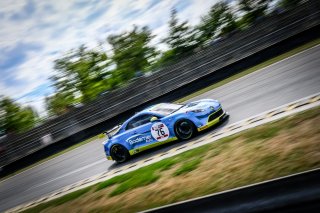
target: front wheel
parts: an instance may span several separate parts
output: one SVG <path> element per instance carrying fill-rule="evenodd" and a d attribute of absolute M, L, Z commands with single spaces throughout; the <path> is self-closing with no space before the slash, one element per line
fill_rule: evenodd
<path fill-rule="evenodd" d="M 176 136 L 177 136 L 179 140 L 187 140 L 191 138 L 195 135 L 196 131 L 196 129 L 193 123 L 189 120 L 184 119 L 176 122 L 175 126 L 175 130 Z"/>
<path fill-rule="evenodd" d="M 121 145 L 116 144 L 112 146 L 110 152 L 112 159 L 116 161 L 117 163 L 121 163 L 127 161 L 130 157 L 130 155 L 128 151 L 125 147 Z"/>

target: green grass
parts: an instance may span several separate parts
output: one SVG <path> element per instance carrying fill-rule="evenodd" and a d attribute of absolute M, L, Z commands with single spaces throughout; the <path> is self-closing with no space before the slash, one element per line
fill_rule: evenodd
<path fill-rule="evenodd" d="M 261 170 L 265 169 L 266 165 L 270 165 L 274 162 L 279 159 L 279 156 L 275 154 L 269 153 L 271 154 L 267 154 L 261 157 L 259 161 L 256 162 L 254 166 L 256 168 L 254 169 Z"/>
<path fill-rule="evenodd" d="M 130 173 L 115 177 L 102 183 L 98 184 L 96 190 L 98 191 L 107 187 L 118 184 L 117 185 L 117 186 L 110 194 L 110 196 L 114 196 L 122 193 L 131 189 L 132 189 L 150 184 L 158 180 L 160 176 L 156 174 L 156 170 L 152 170 L 148 167 L 144 167 L 144 168 L 139 169 Z"/>
<path fill-rule="evenodd" d="M 35 207 L 23 211 L 23 213 L 32 213 L 41 212 L 41 211 L 50 207 L 58 206 L 70 201 L 74 200 L 85 194 L 91 190 L 91 187 L 86 187 L 88 188 L 81 189 L 70 193 L 58 198 L 39 205 Z"/>
<path fill-rule="evenodd" d="M 206 154 L 208 147 L 204 146 L 201 147 L 199 147 L 196 149 L 190 150 L 182 153 L 174 157 L 174 158 L 178 160 L 177 161 L 181 162 L 185 162 L 183 161 L 188 160 L 192 158 L 201 158 Z"/>
<path fill-rule="evenodd" d="M 259 70 L 268 66 L 272 64 L 282 60 L 298 53 L 320 44 L 320 39 L 316 39 L 312 41 L 296 48 L 292 50 L 280 55 L 270 59 L 264 62 L 252 67 L 223 80 L 209 86 L 191 94 L 175 101 L 175 103 L 181 103 L 200 95 L 204 93 L 219 87 L 230 82 L 249 74 Z"/>
<path fill-rule="evenodd" d="M 182 166 L 178 168 L 173 174 L 173 176 L 177 176 L 188 173 L 196 169 L 201 162 L 201 159 L 199 158 L 195 159 L 193 159 L 189 161 L 188 161 L 181 165 Z"/>
<path fill-rule="evenodd" d="M 160 166 L 159 170 L 160 172 L 165 171 L 171 169 L 173 165 L 175 165 L 178 161 L 177 159 L 171 158 L 167 158 L 169 159 L 165 159 L 159 162 L 158 163 L 159 168 Z"/>
<path fill-rule="evenodd" d="M 173 158 L 169 158 L 148 166 L 139 169 L 129 173 L 118 176 L 117 176 L 106 181 L 100 183 L 96 186 L 95 190 L 98 191 L 113 185 L 117 185 L 117 186 L 110 194 L 110 196 L 114 196 L 122 193 L 129 190 L 150 184 L 156 181 L 160 178 L 160 175 L 157 173 L 163 171 L 170 169 L 173 165 L 177 163 L 177 160 Z"/>
<path fill-rule="evenodd" d="M 223 138 L 218 141 L 218 143 L 216 143 L 214 148 L 209 152 L 208 157 L 211 158 L 219 155 L 225 150 L 228 148 L 228 143 L 236 139 L 238 137 L 234 136 L 230 136 Z"/>
<path fill-rule="evenodd" d="M 263 140 L 268 139 L 274 137 L 278 133 L 280 129 L 278 126 L 279 125 L 273 125 L 271 124 L 266 127 L 256 128 L 249 130 L 245 133 L 244 134 L 245 137 L 247 142 L 253 142 L 259 140 Z"/>
<path fill-rule="evenodd" d="M 118 195 L 126 191 L 140 187 L 145 186 L 149 184 L 153 183 L 159 179 L 160 177 L 160 175 L 159 174 L 155 174 L 155 171 L 142 169 L 142 170 L 139 171 L 142 173 L 139 173 L 130 177 L 130 178 L 123 182 L 118 185 L 110 194 L 110 196 L 113 196 Z"/>

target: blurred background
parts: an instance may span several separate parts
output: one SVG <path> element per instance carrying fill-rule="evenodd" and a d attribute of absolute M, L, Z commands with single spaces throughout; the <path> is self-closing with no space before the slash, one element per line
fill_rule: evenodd
<path fill-rule="evenodd" d="M 253 24 L 261 29 L 259 33 L 268 26 L 285 25 L 316 10 L 308 1 L 296 0 L 261 0 L 213 1 L 133 1 L 129 3 L 125 1 L 91 1 L 39 3 L 33 1 L 1 3 L 1 52 L 0 71 L 2 75 L 0 86 L 0 106 L 1 162 L 2 166 L 16 158 L 46 145 L 41 142 L 41 137 L 47 137 L 50 142 L 56 142 L 95 125 L 110 118 L 107 108 L 135 94 L 135 82 L 155 81 L 155 85 L 166 80 L 161 77 L 171 70 L 167 68 L 193 54 L 197 63 L 204 63 L 206 59 L 201 56 L 212 50 L 211 46 L 224 42 L 231 42 L 243 32 L 249 34 Z M 110 126 L 99 127 L 96 131 L 77 135 L 76 141 L 87 138 Z M 166 92 L 163 88 L 159 88 L 158 96 Z M 85 120 L 96 114 L 98 119 Z M 117 97 L 119 93 L 126 93 L 126 97 Z M 127 110 L 137 105 L 128 105 Z M 87 126 L 83 127 L 81 122 L 85 122 Z M 174 72 L 186 72 L 182 69 Z M 100 114 L 104 109 L 107 114 Z M 216 57 L 213 52 L 210 57 Z M 223 51 L 229 51 L 223 47 Z"/>
<path fill-rule="evenodd" d="M 0 211 L 27 201 L 71 183 L 114 167 L 111 163 L 106 166 L 101 143 L 104 139 L 103 132 L 122 122 L 135 113 L 149 105 L 162 102 L 186 101 L 196 97 L 187 96 L 216 83 L 220 82 L 243 71 L 310 42 L 314 42 L 310 47 L 319 44 L 320 2 L 316 0 L 155 0 L 64 1 L 60 0 L 50 1 L 0 1 L 0 176 L 4 177 L 93 137 L 96 142 L 88 149 L 62 160 L 73 166 L 60 165 L 46 173 L 44 168 L 38 173 L 44 176 L 30 176 L 30 185 L 34 184 L 42 179 L 46 184 L 49 178 L 53 180 L 63 177 L 64 181 L 42 190 L 37 190 L 14 201 L 0 203 Z M 238 88 L 218 92 L 211 94 L 210 98 L 220 97 L 228 110 L 235 112 L 230 123 L 239 121 L 270 109 L 307 96 L 319 91 L 318 76 L 316 72 L 318 51 L 280 67 L 277 74 L 268 74 L 269 82 L 259 87 L 259 78 L 243 83 L 242 89 L 250 91 L 224 100 L 230 90 L 238 92 Z M 71 178 L 64 176 L 92 166 L 96 168 Z M 282 73 L 289 73 L 288 69 L 304 69 L 303 65 L 309 69 L 283 77 Z M 3 194 L 9 192 L 14 195 L 13 187 L 3 186 Z M 282 88 L 282 92 L 269 91 L 276 85 Z M 57 171 L 64 172 L 58 178 L 53 177 Z M 29 184 L 22 183 L 21 178 L 15 182 L 22 186 Z M 254 83 L 259 88 L 254 90 L 249 89 Z M 80 159 L 71 161 L 75 155 Z"/>

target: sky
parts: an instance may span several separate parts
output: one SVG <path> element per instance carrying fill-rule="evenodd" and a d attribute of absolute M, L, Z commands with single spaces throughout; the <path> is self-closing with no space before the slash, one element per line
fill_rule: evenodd
<path fill-rule="evenodd" d="M 83 44 L 91 48 L 97 47 L 99 43 L 103 43 L 108 54 L 109 47 L 106 43 L 107 36 L 132 29 L 133 25 L 148 26 L 156 37 L 152 42 L 158 45 L 159 49 L 164 48 L 159 41 L 167 35 L 168 29 L 168 22 L 171 8 L 176 8 L 178 12 L 178 18 L 182 21 L 187 20 L 191 25 L 195 25 L 217 0 L 67 0 L 44 0 L 40 1 L 32 0 L 0 0 L 0 95 L 9 96 L 22 105 L 31 105 L 41 114 L 45 113 L 44 97 L 55 92 L 48 78 L 54 74 L 53 61 L 71 49 L 76 48 Z"/>

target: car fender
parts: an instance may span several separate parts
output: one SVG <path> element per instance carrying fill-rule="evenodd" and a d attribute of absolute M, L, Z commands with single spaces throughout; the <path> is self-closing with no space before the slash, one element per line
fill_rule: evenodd
<path fill-rule="evenodd" d="M 130 150 L 130 146 L 128 144 L 118 140 L 113 140 L 111 141 L 106 144 L 105 145 L 105 150 L 107 151 L 107 155 L 108 155 L 112 154 L 110 152 L 111 148 L 113 145 L 117 145 L 117 144 L 122 146 L 125 147 L 129 152 Z"/>
<path fill-rule="evenodd" d="M 194 116 L 193 116 L 189 113 L 183 113 L 175 115 L 174 114 L 174 118 L 172 124 L 173 129 L 174 127 L 174 126 L 178 120 L 185 119 L 190 120 L 196 127 L 201 124 L 198 119 Z"/>

